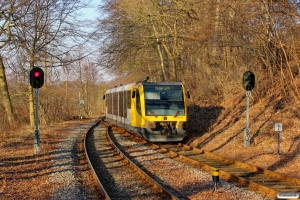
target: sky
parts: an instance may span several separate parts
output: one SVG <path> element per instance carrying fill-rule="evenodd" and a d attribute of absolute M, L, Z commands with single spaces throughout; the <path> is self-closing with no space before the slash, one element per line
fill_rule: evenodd
<path fill-rule="evenodd" d="M 101 2 L 101 0 L 91 0 L 90 8 L 88 8 L 82 9 L 82 17 L 83 19 L 94 20 L 98 17 L 99 19 L 101 16 L 97 10 L 96 8 Z M 101 69 L 101 73 L 107 75 L 103 75 L 104 78 L 106 82 L 110 81 L 115 78 L 115 76 L 111 74 L 109 74 L 104 70 L 103 72 Z"/>
<path fill-rule="evenodd" d="M 97 18 L 98 16 L 99 18 L 99 14 L 97 13 L 98 11 L 96 9 L 97 5 L 100 3 L 101 3 L 101 1 L 99 2 L 99 0 L 91 0 L 90 7 L 92 8 L 88 8 L 82 9 L 81 13 L 82 12 L 84 18 L 86 18 L 90 20 L 93 20 Z"/>

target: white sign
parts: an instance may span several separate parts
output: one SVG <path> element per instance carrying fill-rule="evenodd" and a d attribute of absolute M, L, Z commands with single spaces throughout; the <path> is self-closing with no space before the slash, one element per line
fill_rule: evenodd
<path fill-rule="evenodd" d="M 80 103 L 78 104 L 83 105 L 84 104 L 84 100 L 80 100 Z"/>
<path fill-rule="evenodd" d="M 293 192 L 285 193 L 281 192 L 277 194 L 277 197 L 280 199 L 295 199 L 299 198 L 300 194 L 300 193 Z"/>
<path fill-rule="evenodd" d="M 250 91 L 246 91 L 246 97 L 250 97 L 251 96 L 251 92 Z"/>
<path fill-rule="evenodd" d="M 283 130 L 282 124 L 280 123 L 275 123 L 275 131 L 280 132 Z"/>
<path fill-rule="evenodd" d="M 34 92 L 37 96 L 38 95 L 40 94 L 39 89 L 34 88 Z"/>

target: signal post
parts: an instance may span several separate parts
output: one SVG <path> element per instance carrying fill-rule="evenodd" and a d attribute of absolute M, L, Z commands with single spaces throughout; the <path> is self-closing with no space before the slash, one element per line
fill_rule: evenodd
<path fill-rule="evenodd" d="M 250 71 L 246 71 L 243 75 L 242 83 L 243 87 L 246 91 L 246 127 L 244 131 L 244 147 L 249 147 L 250 145 L 250 134 L 249 117 L 249 108 L 251 92 L 250 92 L 255 86 L 255 77 L 254 73 Z"/>
<path fill-rule="evenodd" d="M 36 97 L 35 116 L 35 121 L 36 129 L 34 132 L 34 154 L 39 154 L 40 152 L 40 133 L 38 129 L 38 96 L 40 93 L 39 89 L 38 88 L 42 87 L 44 83 L 44 73 L 42 69 L 37 67 L 34 67 L 30 72 L 30 84 L 33 88 Z"/>

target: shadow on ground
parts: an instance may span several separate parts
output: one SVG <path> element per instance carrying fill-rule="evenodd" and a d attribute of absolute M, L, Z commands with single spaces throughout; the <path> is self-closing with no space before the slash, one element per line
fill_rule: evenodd
<path fill-rule="evenodd" d="M 210 127 L 216 122 L 218 118 L 221 114 L 223 109 L 225 108 L 221 107 L 217 107 L 211 106 L 203 107 L 196 105 L 192 105 L 188 106 L 188 128 L 187 130 L 188 134 L 184 140 L 183 142 L 185 143 L 189 143 L 200 136 L 209 131 Z"/>

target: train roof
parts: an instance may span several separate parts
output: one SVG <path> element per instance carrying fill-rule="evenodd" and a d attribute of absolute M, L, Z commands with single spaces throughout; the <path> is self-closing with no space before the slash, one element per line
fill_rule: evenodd
<path fill-rule="evenodd" d="M 110 93 L 122 91 L 127 90 L 131 87 L 135 85 L 135 83 L 130 83 L 132 84 L 128 84 L 126 85 L 120 86 L 107 90 L 106 93 Z"/>
<path fill-rule="evenodd" d="M 143 86 L 144 85 L 182 85 L 182 83 L 180 82 L 141 82 Z"/>
<path fill-rule="evenodd" d="M 182 85 L 182 83 L 180 82 L 150 82 L 140 81 L 140 82 L 128 84 L 126 85 L 120 86 L 107 90 L 106 93 L 111 93 L 123 91 L 127 90 L 135 85 L 141 84 L 144 85 Z"/>

